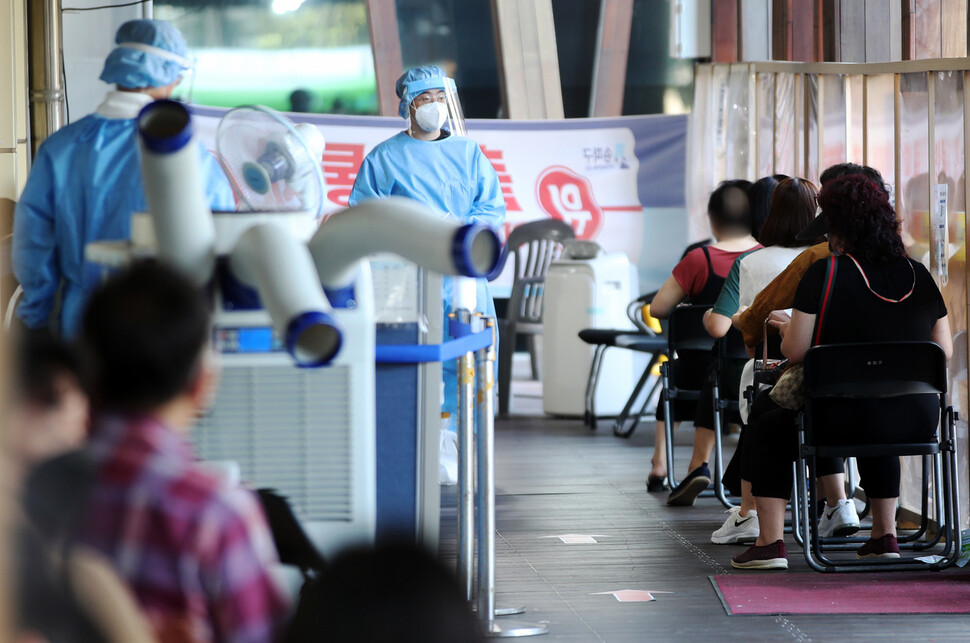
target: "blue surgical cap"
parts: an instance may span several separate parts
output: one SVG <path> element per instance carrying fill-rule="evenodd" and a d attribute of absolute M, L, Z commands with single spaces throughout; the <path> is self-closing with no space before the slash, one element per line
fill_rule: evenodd
<path fill-rule="evenodd" d="M 183 71 L 192 66 L 187 57 L 187 44 L 181 33 L 171 24 L 161 20 L 139 19 L 126 22 L 119 28 L 115 40 L 116 48 L 107 56 L 100 80 L 127 88 L 162 87 L 175 81 Z"/>
<path fill-rule="evenodd" d="M 401 76 L 396 83 L 396 94 L 401 100 L 399 107 L 399 115 L 406 120 L 409 116 L 408 109 L 412 101 L 420 94 L 431 89 L 445 89 L 449 86 L 453 91 L 455 87 L 454 81 L 446 76 L 444 71 L 436 66 L 430 65 L 412 68 Z"/>

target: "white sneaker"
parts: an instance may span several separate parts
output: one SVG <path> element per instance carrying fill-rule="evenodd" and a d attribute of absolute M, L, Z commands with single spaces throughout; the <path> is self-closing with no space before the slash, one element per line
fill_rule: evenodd
<path fill-rule="evenodd" d="M 835 507 L 824 506 L 818 524 L 819 537 L 829 537 L 834 536 L 839 537 L 848 536 L 856 533 L 860 527 L 860 522 L 854 502 L 850 499 L 843 499 L 838 501 Z"/>
<path fill-rule="evenodd" d="M 711 540 L 713 544 L 753 544 L 759 536 L 760 528 L 756 511 L 751 509 L 745 517 L 740 516 L 741 507 L 736 506 L 728 510 L 729 516 L 721 527 L 712 533 Z"/>

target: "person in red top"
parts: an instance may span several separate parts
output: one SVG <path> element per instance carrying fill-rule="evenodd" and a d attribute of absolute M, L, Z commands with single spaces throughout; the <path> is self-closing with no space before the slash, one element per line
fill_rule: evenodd
<path fill-rule="evenodd" d="M 113 277 L 93 295 L 83 316 L 80 348 L 92 370 L 92 400 L 96 413 L 88 453 L 93 463 L 93 479 L 76 540 L 104 554 L 132 589 L 140 606 L 161 632 L 166 624 L 180 624 L 190 640 L 264 643 L 276 640 L 289 613 L 289 601 L 270 569 L 278 560 L 270 530 L 255 494 L 210 472 L 197 462 L 187 436 L 193 424 L 212 399 L 218 375 L 208 345 L 209 327 L 208 308 L 201 292 L 179 273 L 154 262 L 140 262 Z"/>
<path fill-rule="evenodd" d="M 668 317 L 676 306 L 685 302 L 695 305 L 715 303 L 726 278 L 736 258 L 742 254 L 761 247 L 752 234 L 751 214 L 747 194 L 748 180 L 723 181 L 711 194 L 708 204 L 708 214 L 711 228 L 716 240 L 713 244 L 692 250 L 678 264 L 651 302 L 651 314 L 662 319 Z M 703 389 L 694 420 L 695 432 L 693 451 L 688 475 L 671 493 L 666 502 L 671 505 L 692 505 L 699 493 L 712 482 L 708 463 L 715 441 L 713 430 L 713 406 L 706 377 L 713 355 L 697 359 L 683 359 L 679 364 L 679 370 L 694 384 L 691 388 Z M 666 474 L 664 418 L 658 416 L 657 435 L 648 483 Z M 730 389 L 728 384 L 725 390 L 737 390 L 737 385 Z"/>

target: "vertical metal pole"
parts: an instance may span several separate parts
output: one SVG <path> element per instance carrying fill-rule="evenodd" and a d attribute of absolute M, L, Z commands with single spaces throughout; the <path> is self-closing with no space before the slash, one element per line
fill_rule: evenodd
<path fill-rule="evenodd" d="M 492 368 L 495 358 L 494 344 L 476 352 L 477 380 L 477 434 L 476 438 L 477 476 L 478 483 L 476 501 L 478 512 L 478 599 L 477 608 L 479 617 L 488 622 L 494 621 L 495 609 L 494 596 L 495 592 L 494 565 L 495 532 L 493 439 L 494 433 L 494 410 L 493 405 L 494 373 Z M 490 320 L 486 323 L 490 329 L 495 326 Z"/>
<path fill-rule="evenodd" d="M 467 353 L 458 358 L 457 372 L 458 384 L 458 533 L 457 579 L 468 600 L 472 599 L 472 591 L 474 556 L 474 488 L 473 471 L 475 378 L 474 359 L 473 353 Z M 470 324 L 471 316 L 468 310 L 461 309 L 454 312 L 459 323 Z"/>
<path fill-rule="evenodd" d="M 65 124 L 65 91 L 62 73 L 63 38 L 61 0 L 33 0 L 26 3 L 28 27 L 30 111 L 32 154 L 36 154 L 37 149 L 41 143 Z"/>
<path fill-rule="evenodd" d="M 490 637 L 511 637 L 530 636 L 548 633 L 548 628 L 543 625 L 506 620 L 500 623 L 495 620 L 495 615 L 521 613 L 525 608 L 510 608 L 495 610 L 495 513 L 494 498 L 495 494 L 494 473 L 494 382 L 496 327 L 494 318 L 481 317 L 485 328 L 490 329 L 492 333 L 491 345 L 476 352 L 478 378 L 477 387 L 477 434 L 476 438 L 478 491 L 475 498 L 478 514 L 478 572 L 477 581 L 478 595 L 477 608 L 478 616 L 486 626 L 486 635 Z"/>

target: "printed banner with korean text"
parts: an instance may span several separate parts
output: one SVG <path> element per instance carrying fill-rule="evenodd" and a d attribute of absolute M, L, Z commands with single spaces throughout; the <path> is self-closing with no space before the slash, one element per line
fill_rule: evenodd
<path fill-rule="evenodd" d="M 512 228 L 524 222 L 549 217 L 564 220 L 572 225 L 578 238 L 596 241 L 608 251 L 624 251 L 635 265 L 639 262 L 644 232 L 644 208 L 677 208 L 685 206 L 686 115 L 655 115 L 601 119 L 578 119 L 546 121 L 468 120 L 468 136 L 477 141 L 499 175 L 507 205 L 507 222 L 502 232 L 504 239 Z M 403 120 L 396 118 L 306 114 L 286 114 L 291 120 L 316 124 L 327 141 L 322 163 L 327 185 L 327 213 L 345 207 L 360 163 L 371 149 L 403 128 Z M 207 107 L 193 107 L 196 131 L 203 143 L 214 149 L 217 124 L 227 110 Z"/>

